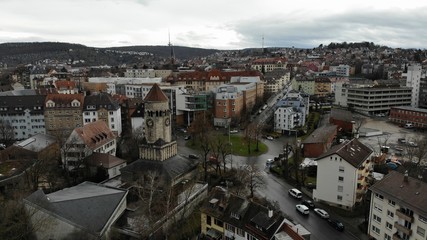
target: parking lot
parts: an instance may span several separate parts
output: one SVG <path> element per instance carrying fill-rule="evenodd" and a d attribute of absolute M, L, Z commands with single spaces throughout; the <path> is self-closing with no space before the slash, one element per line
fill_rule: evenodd
<path fill-rule="evenodd" d="M 409 148 L 408 143 L 411 142 L 416 142 L 423 137 L 425 133 L 413 128 L 414 129 L 408 129 L 397 125 L 390 122 L 385 118 L 367 118 L 365 123 L 362 126 L 362 128 L 367 128 L 380 130 L 384 133 L 381 135 L 366 137 L 360 137 L 359 140 L 366 145 L 373 149 L 375 153 L 380 153 L 383 146 L 388 148 L 388 153 L 391 157 L 395 156 L 400 159 L 404 161 L 408 160 L 405 156 L 405 149 Z M 406 143 L 399 142 L 399 139 L 405 139 Z M 423 164 L 426 164 L 425 160 Z"/>

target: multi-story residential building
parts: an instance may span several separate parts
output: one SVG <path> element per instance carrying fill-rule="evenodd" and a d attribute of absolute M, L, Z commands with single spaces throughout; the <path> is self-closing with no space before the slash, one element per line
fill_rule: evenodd
<path fill-rule="evenodd" d="M 371 159 L 374 153 L 371 149 L 354 138 L 353 139 L 331 147 L 328 151 L 321 155 L 316 159 L 317 163 L 317 180 L 316 189 L 313 190 L 313 200 L 342 208 L 350 211 L 356 204 L 361 202 L 367 190 L 368 186 L 367 178 L 371 170 Z"/>
<path fill-rule="evenodd" d="M 315 82 L 313 78 L 309 78 L 302 76 L 298 76 L 292 79 L 292 89 L 299 91 L 301 91 L 310 95 L 314 95 L 315 93 Z"/>
<path fill-rule="evenodd" d="M 113 95 L 118 94 L 124 95 L 128 97 L 144 97 L 139 95 L 138 93 L 142 92 L 140 85 L 146 85 L 144 84 L 151 85 L 155 83 L 161 84 L 162 78 L 156 77 L 158 78 L 134 78 L 112 77 L 92 77 L 88 79 L 88 82 L 93 83 L 102 83 L 106 84 L 107 88 L 107 92 Z M 126 86 L 119 89 L 118 91 L 115 87 L 119 85 L 123 85 Z M 135 86 L 134 89 L 132 89 L 132 86 Z"/>
<path fill-rule="evenodd" d="M 419 107 L 422 108 L 427 108 L 427 72 L 420 80 L 420 84 L 419 101 Z"/>
<path fill-rule="evenodd" d="M 218 88 L 215 98 L 215 111 L 214 126 L 227 126 L 232 122 L 232 118 L 239 119 L 242 110 L 244 105 L 243 93 L 235 86 L 232 85 L 228 86 L 223 86 Z"/>
<path fill-rule="evenodd" d="M 272 94 L 276 93 L 280 91 L 284 88 L 286 83 L 290 82 L 290 71 L 288 70 L 281 69 L 278 69 L 271 71 L 264 74 L 264 81 L 265 79 L 264 88 L 264 94 Z"/>
<path fill-rule="evenodd" d="M 106 93 L 96 93 L 89 96 L 85 96 L 83 107 L 83 124 L 85 125 L 91 122 L 94 122 L 98 120 L 102 120 L 106 122 L 110 129 L 118 136 L 120 136 L 122 132 L 121 111 L 120 105 L 112 98 L 110 94 Z"/>
<path fill-rule="evenodd" d="M 14 136 L 14 140 L 24 139 L 39 133 L 45 133 L 46 131 L 45 127 L 44 104 L 46 96 L 44 95 L 24 95 L 22 96 L 2 96 L 0 100 L 0 115 L 5 124 L 9 124 L 13 128 Z"/>
<path fill-rule="evenodd" d="M 400 107 L 392 107 L 390 110 L 389 119 L 390 121 L 398 124 L 403 125 L 407 123 L 412 123 L 413 127 L 420 128 L 427 128 L 427 110 L 425 109 L 420 108 L 416 108 L 409 106 L 402 106 Z"/>
<path fill-rule="evenodd" d="M 355 88 L 351 88 L 346 89 L 347 99 L 347 106 L 351 107 L 356 111 L 368 114 L 387 113 L 392 107 L 401 106 L 411 106 L 412 91 L 410 87 L 388 87 L 376 86 L 374 87 Z"/>
<path fill-rule="evenodd" d="M 405 174 L 400 173 L 396 171 L 391 171 L 381 180 L 370 187 L 371 193 L 371 197 L 369 217 L 368 233 L 370 239 L 403 240 L 416 240 L 427 239 L 427 184 L 421 180 L 410 177 Z"/>
<path fill-rule="evenodd" d="M 278 69 L 286 69 L 287 65 L 287 59 L 285 58 L 281 58 L 277 57 L 279 58 L 262 58 L 252 61 L 251 65 L 251 69 L 259 71 L 263 73 L 269 72 Z"/>
<path fill-rule="evenodd" d="M 408 70 L 406 74 L 406 86 L 412 89 L 412 93 L 411 104 L 412 107 L 417 107 L 419 106 L 420 96 L 420 92 L 421 78 L 425 78 L 426 76 L 426 72 L 422 70 L 422 66 L 418 64 L 412 64 L 408 66 Z"/>
<path fill-rule="evenodd" d="M 126 73 L 125 71 L 124 76 L 126 78 L 155 78 L 159 77 L 163 79 L 164 79 L 170 75 L 172 74 L 172 70 L 168 70 L 166 69 L 162 70 L 146 69 L 126 69 Z"/>
<path fill-rule="evenodd" d="M 350 75 L 350 71 L 351 67 L 349 65 L 345 65 L 341 64 L 337 66 L 331 66 L 330 65 L 329 70 L 336 73 L 336 76 L 345 77 L 349 77 Z"/>
<path fill-rule="evenodd" d="M 328 95 L 332 93 L 332 84 L 330 79 L 325 77 L 319 77 L 314 79 L 315 84 L 314 95 L 321 97 L 327 96 Z"/>
<path fill-rule="evenodd" d="M 69 135 L 74 129 L 83 125 L 83 115 L 82 111 L 84 102 L 84 96 L 81 94 L 48 94 L 45 100 L 45 109 L 44 113 L 46 132 L 47 134 L 66 139 Z"/>
<path fill-rule="evenodd" d="M 296 127 L 300 127 L 305 125 L 306 119 L 309 113 L 309 96 L 303 93 L 292 90 L 285 95 L 283 99 L 279 100 L 276 104 L 276 109 L 274 113 L 274 128 L 276 132 L 280 132 L 284 134 L 288 133 Z"/>
<path fill-rule="evenodd" d="M 234 239 L 238 240 L 253 239 L 273 239 L 276 234 L 283 231 L 282 228 L 285 224 L 285 219 L 279 211 L 273 209 L 255 202 L 248 200 L 232 194 L 227 194 L 226 190 L 218 189 L 214 189 L 207 201 L 201 206 L 201 233 L 205 235 L 209 239 Z"/>
<path fill-rule="evenodd" d="M 101 120 L 89 123 L 82 127 L 75 128 L 67 139 L 65 143 L 62 147 L 62 161 L 65 167 L 71 170 L 72 168 L 80 167 L 84 165 L 84 159 L 96 152 L 109 154 L 115 156 L 116 154 L 116 137 L 106 123 Z"/>

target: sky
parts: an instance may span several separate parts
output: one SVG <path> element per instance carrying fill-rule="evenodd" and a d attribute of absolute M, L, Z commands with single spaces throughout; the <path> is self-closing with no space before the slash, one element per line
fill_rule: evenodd
<path fill-rule="evenodd" d="M 366 41 L 395 48 L 427 48 L 427 1 L 421 0 L 308 0 L 302 1 L 274 0 L 103 0 L 0 0 L 0 43 L 11 42 L 43 42 L 47 41 L 77 43 L 92 47 L 108 47 L 142 45 L 167 45 L 170 41 L 172 45 L 227 50 L 250 48 L 277 47 L 313 48 L 321 44 L 326 45 L 332 42 L 359 42 Z"/>

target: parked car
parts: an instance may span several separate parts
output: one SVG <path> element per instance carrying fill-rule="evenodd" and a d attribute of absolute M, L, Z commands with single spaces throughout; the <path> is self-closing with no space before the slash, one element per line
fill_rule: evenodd
<path fill-rule="evenodd" d="M 275 139 L 271 136 L 267 136 L 267 139 L 269 140 L 273 140 Z"/>
<path fill-rule="evenodd" d="M 337 230 L 339 231 L 343 231 L 345 227 L 344 226 L 341 222 L 335 219 L 328 219 L 328 223 Z"/>
<path fill-rule="evenodd" d="M 400 138 L 399 137 L 398 142 L 404 144 L 406 143 L 406 139 L 404 138 Z"/>
<path fill-rule="evenodd" d="M 231 134 L 238 133 L 238 130 L 231 130 L 230 132 Z"/>
<path fill-rule="evenodd" d="M 189 158 L 192 159 L 199 159 L 198 155 L 193 154 L 189 154 Z"/>
<path fill-rule="evenodd" d="M 266 164 L 266 165 L 270 165 L 274 163 L 274 159 L 267 159 Z"/>
<path fill-rule="evenodd" d="M 291 189 L 288 191 L 289 195 L 293 196 L 294 198 L 301 199 L 302 197 L 302 192 L 297 189 L 293 188 L 294 189 Z"/>
<path fill-rule="evenodd" d="M 184 139 L 187 140 L 191 139 L 191 137 L 192 136 L 188 135 L 187 136 L 186 135 Z"/>
<path fill-rule="evenodd" d="M 329 214 L 324 210 L 320 208 L 314 208 L 314 212 L 322 218 L 324 219 L 328 219 L 329 218 Z"/>
<path fill-rule="evenodd" d="M 314 201 L 308 200 L 303 200 L 301 204 L 302 204 L 308 207 L 309 208 L 313 208 L 311 209 L 315 208 L 315 206 L 313 202 Z"/>
<path fill-rule="evenodd" d="M 404 128 L 410 129 L 414 127 L 412 123 L 406 123 L 404 126 Z"/>
<path fill-rule="evenodd" d="M 309 213 L 309 208 L 306 206 L 301 204 L 297 204 L 296 206 L 296 210 L 300 212 L 300 213 L 304 215 L 308 215 Z"/>
<path fill-rule="evenodd" d="M 411 141 L 407 143 L 409 144 L 408 145 L 412 147 L 418 147 L 418 144 L 412 141 Z"/>

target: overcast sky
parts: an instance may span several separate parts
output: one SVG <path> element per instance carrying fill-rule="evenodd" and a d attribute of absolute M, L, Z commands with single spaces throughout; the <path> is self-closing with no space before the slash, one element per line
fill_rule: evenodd
<path fill-rule="evenodd" d="M 392 47 L 427 49 L 427 1 L 423 0 L 304 0 L 181 0 L 0 0 L 0 43 L 8 42 L 51 41 L 78 43 L 93 47 L 104 47 L 138 45 L 167 45 L 170 37 L 172 45 L 221 49 L 240 49 L 254 47 L 295 47 L 310 48 L 333 42 L 354 42 L 367 41 Z"/>

